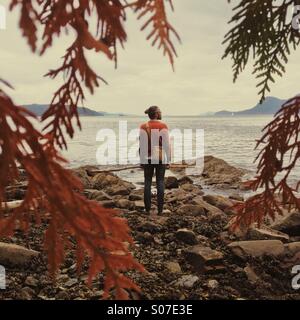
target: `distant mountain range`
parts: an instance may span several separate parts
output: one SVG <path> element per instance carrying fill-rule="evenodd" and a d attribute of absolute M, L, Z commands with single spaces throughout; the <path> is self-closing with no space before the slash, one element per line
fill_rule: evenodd
<path fill-rule="evenodd" d="M 126 114 L 120 113 L 110 113 L 102 111 L 99 112 L 85 107 L 78 107 L 78 112 L 80 116 L 126 116 Z M 42 116 L 44 112 L 48 109 L 49 106 L 48 105 L 40 104 L 31 104 L 29 105 L 24 105 L 25 108 L 33 113 L 37 116 Z"/>
<path fill-rule="evenodd" d="M 275 97 L 266 97 L 266 98 L 261 104 L 259 103 L 255 106 L 252 108 L 241 111 L 234 112 L 225 110 L 221 111 L 211 114 L 207 113 L 201 116 L 225 117 L 240 116 L 244 116 L 265 115 L 271 115 L 275 114 L 286 101 L 286 100 L 279 99 Z"/>

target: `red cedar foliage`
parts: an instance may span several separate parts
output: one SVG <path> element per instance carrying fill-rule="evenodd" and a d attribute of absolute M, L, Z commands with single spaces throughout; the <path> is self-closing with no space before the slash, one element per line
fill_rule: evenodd
<path fill-rule="evenodd" d="M 297 16 L 297 11 L 293 11 L 294 7 L 299 5 L 299 0 L 282 1 L 278 2 L 271 0 L 242 0 L 234 1 L 228 0 L 228 2 L 234 2 L 233 15 L 230 22 L 234 26 L 226 33 L 224 41 L 226 47 L 224 57 L 230 57 L 233 63 L 234 82 L 249 63 L 253 62 L 253 73 L 258 80 L 259 93 L 262 101 L 265 97 L 266 93 L 270 91 L 270 84 L 275 82 L 275 78 L 283 76 L 289 56 L 293 50 L 297 49 L 300 43 L 299 30 L 294 28 Z M 296 97 L 286 102 L 275 116 L 274 120 L 265 128 L 262 138 L 257 142 L 257 147 L 262 148 L 257 158 L 258 162 L 257 176 L 246 184 L 258 193 L 244 203 L 236 206 L 237 215 L 235 221 L 235 226 L 242 224 L 248 226 L 256 221 L 260 225 L 266 215 L 274 219 L 277 214 L 283 214 L 283 206 L 288 205 L 287 209 L 300 209 L 300 199 L 299 195 L 300 181 L 294 187 L 288 179 L 300 160 L 300 122 L 299 118 L 300 106 L 300 98 Z"/>
<path fill-rule="evenodd" d="M 85 100 L 83 84 L 92 94 L 103 79 L 97 75 L 89 65 L 85 55 L 86 50 L 94 50 L 105 55 L 109 59 L 117 62 L 117 46 L 125 43 L 127 37 L 124 25 L 126 18 L 126 10 L 132 10 L 139 13 L 139 18 L 148 17 L 142 29 L 146 29 L 152 23 L 152 29 L 147 39 L 153 39 L 152 45 L 158 44 L 173 65 L 176 53 L 171 41 L 171 34 L 179 37 L 167 20 L 165 2 L 172 4 L 171 0 L 140 0 L 133 2 L 114 0 L 109 1 L 89 0 L 80 0 L 77 4 L 72 0 L 11 0 L 10 9 L 20 8 L 19 25 L 33 52 L 37 51 L 42 55 L 51 47 L 55 36 L 59 37 L 63 31 L 74 30 L 76 35 L 73 44 L 67 49 L 61 67 L 51 71 L 46 75 L 52 78 L 63 76 L 65 82 L 55 93 L 48 109 L 41 119 L 47 123 L 42 133 L 35 129 L 28 117 L 35 117 L 23 108 L 15 105 L 4 89 L 9 84 L 2 79 L 0 83 L 0 203 L 5 202 L 5 187 L 19 177 L 19 168 L 24 169 L 28 177 L 28 186 L 25 198 L 21 206 L 5 217 L 5 208 L 0 207 L 0 236 L 8 236 L 14 233 L 16 221 L 20 222 L 22 229 L 28 231 L 34 218 L 36 224 L 46 218 L 49 222 L 45 235 L 45 248 L 48 254 L 49 268 L 54 276 L 64 259 L 64 250 L 73 237 L 76 241 L 77 259 L 79 270 L 86 255 L 90 258 L 89 282 L 100 272 L 105 270 L 105 294 L 109 294 L 110 289 L 115 288 L 117 299 L 129 298 L 124 288 L 138 290 L 137 286 L 128 278 L 124 276 L 122 272 L 132 269 L 143 271 L 143 267 L 134 260 L 125 243 L 132 243 L 126 221 L 118 216 L 116 211 L 103 208 L 93 201 L 89 201 L 81 195 L 82 187 L 81 182 L 62 166 L 66 163 L 55 148 L 67 148 L 65 132 L 72 138 L 74 134 L 72 119 L 76 119 L 80 128 L 80 122 L 76 106 Z M 96 16 L 97 30 L 93 33 L 87 20 Z M 40 30 L 42 30 L 42 38 L 38 39 Z"/>
<path fill-rule="evenodd" d="M 257 143 L 257 148 L 263 146 L 257 157 L 258 163 L 257 175 L 254 180 L 247 182 L 248 186 L 255 191 L 262 187 L 264 191 L 255 195 L 247 200 L 244 204 L 239 204 L 235 207 L 237 211 L 236 225 L 244 224 L 249 225 L 256 222 L 260 225 L 263 223 L 265 215 L 275 219 L 277 214 L 283 215 L 283 210 L 282 205 L 285 205 L 288 210 L 295 209 L 300 210 L 300 199 L 299 195 L 300 187 L 300 180 L 294 186 L 289 183 L 289 178 L 299 163 L 300 155 L 300 97 L 296 97 L 286 102 L 275 116 L 274 120 L 265 127 L 263 136 Z"/>

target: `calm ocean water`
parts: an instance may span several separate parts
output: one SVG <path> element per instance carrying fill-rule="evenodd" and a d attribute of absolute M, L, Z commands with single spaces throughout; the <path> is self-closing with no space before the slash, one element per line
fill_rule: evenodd
<path fill-rule="evenodd" d="M 170 129 L 178 129 L 182 131 L 185 129 L 192 129 L 195 134 L 195 129 L 204 129 L 204 135 L 205 155 L 213 155 L 221 158 L 233 165 L 252 170 L 256 168 L 253 163 L 257 151 L 254 151 L 255 144 L 255 140 L 261 136 L 261 129 L 273 118 L 269 117 L 254 117 L 232 118 L 211 118 L 189 117 L 170 117 L 164 119 Z M 141 123 L 145 121 L 145 118 L 130 118 L 124 117 L 120 118 L 92 117 L 82 117 L 81 120 L 83 129 L 81 131 L 77 130 L 74 139 L 68 141 L 68 150 L 62 154 L 69 160 L 72 167 L 88 164 L 91 165 L 97 164 L 96 154 L 98 148 L 104 143 L 96 140 L 97 133 L 102 129 L 113 129 L 118 138 L 119 132 L 119 121 L 127 121 L 128 125 L 128 131 L 134 129 L 138 128 Z"/>
<path fill-rule="evenodd" d="M 258 152 L 254 150 L 256 143 L 256 139 L 260 138 L 262 134 L 262 129 L 269 123 L 272 118 L 271 116 L 258 116 L 260 117 L 221 118 L 179 117 L 167 117 L 163 119 L 168 125 L 170 129 L 179 129 L 183 131 L 185 129 L 191 129 L 195 131 L 197 129 L 204 129 L 205 155 L 212 155 L 223 159 L 232 165 L 250 170 L 255 172 L 256 165 L 253 162 Z M 146 118 L 128 117 L 117 118 L 101 117 L 81 117 L 82 131 L 77 130 L 74 139 L 68 141 L 68 150 L 62 153 L 70 162 L 70 167 L 77 167 L 83 165 L 97 165 L 96 152 L 103 142 L 96 141 L 97 132 L 102 129 L 113 129 L 117 136 L 119 135 L 119 121 L 127 121 L 129 130 L 138 128 L 140 123 L 144 122 Z M 292 178 L 296 180 L 300 178 L 300 169 L 299 165 Z M 132 180 L 132 172 L 124 172 L 122 177 Z"/>

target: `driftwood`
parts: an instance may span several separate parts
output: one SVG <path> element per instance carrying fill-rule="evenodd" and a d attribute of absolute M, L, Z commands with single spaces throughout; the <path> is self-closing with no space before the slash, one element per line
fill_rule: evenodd
<path fill-rule="evenodd" d="M 19 207 L 20 207 L 23 202 L 23 200 L 15 200 L 17 201 L 3 202 L 1 204 L 1 210 L 10 211 L 11 211 Z"/>
<path fill-rule="evenodd" d="M 128 167 L 114 169 L 98 170 L 87 170 L 87 172 L 89 176 L 93 176 L 97 174 L 104 173 L 117 172 L 130 170 L 137 169 L 141 169 L 141 167 L 140 165 L 137 165 Z M 183 169 L 191 167 L 195 167 L 194 166 L 190 166 L 185 164 L 172 164 L 171 166 L 170 164 L 170 169 Z"/>

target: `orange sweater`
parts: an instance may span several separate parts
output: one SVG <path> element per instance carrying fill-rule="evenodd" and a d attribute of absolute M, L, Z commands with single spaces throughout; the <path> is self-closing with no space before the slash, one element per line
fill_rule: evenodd
<path fill-rule="evenodd" d="M 159 139 L 158 139 L 154 141 L 159 141 L 159 147 L 164 147 L 164 151 L 166 155 L 167 163 L 170 163 L 171 159 L 171 155 L 170 142 L 168 126 L 163 122 L 158 120 L 151 120 L 141 125 L 140 126 L 140 131 L 143 131 L 147 133 L 148 137 L 148 159 L 151 159 L 151 155 L 153 144 L 151 140 L 152 134 L 155 137 L 156 132 L 160 133 Z M 162 142 L 163 137 L 164 139 L 164 145 Z M 162 129 L 163 130 L 164 130 L 163 134 L 161 134 Z M 142 149 L 140 145 L 140 150 Z M 155 130 L 154 132 L 151 130 Z M 140 138 L 140 142 L 141 144 L 141 140 Z M 143 161 L 142 158 L 141 161 Z"/>

